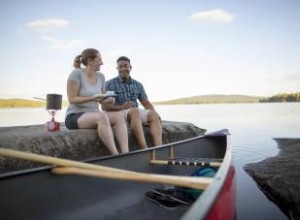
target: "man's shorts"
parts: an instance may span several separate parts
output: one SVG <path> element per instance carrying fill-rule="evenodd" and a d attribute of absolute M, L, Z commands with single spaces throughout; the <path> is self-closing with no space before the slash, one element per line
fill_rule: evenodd
<path fill-rule="evenodd" d="M 141 115 L 142 123 L 144 124 L 148 124 L 147 120 L 147 116 L 150 110 L 146 109 L 139 109 Z M 125 121 L 127 121 L 127 117 L 128 113 L 131 109 L 124 109 L 126 110 L 122 110 L 123 116 L 124 114 Z"/>

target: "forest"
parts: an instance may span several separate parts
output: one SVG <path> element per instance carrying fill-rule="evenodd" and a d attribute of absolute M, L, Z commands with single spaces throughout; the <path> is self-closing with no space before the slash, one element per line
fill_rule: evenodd
<path fill-rule="evenodd" d="M 282 93 L 275 95 L 274 95 L 270 97 L 260 99 L 259 102 L 264 102 L 262 103 L 267 102 L 300 102 L 300 92 L 295 92 L 297 93 Z"/>

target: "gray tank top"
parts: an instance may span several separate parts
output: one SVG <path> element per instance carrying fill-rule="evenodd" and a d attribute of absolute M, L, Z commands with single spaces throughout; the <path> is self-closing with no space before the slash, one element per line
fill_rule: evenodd
<path fill-rule="evenodd" d="M 91 85 L 86 79 L 83 69 L 74 69 L 70 74 L 67 81 L 71 80 L 76 82 L 80 85 L 79 90 L 78 96 L 88 97 L 97 94 L 106 92 L 105 91 L 105 77 L 103 73 L 99 72 L 95 73 L 97 74 L 97 81 L 96 85 Z M 66 113 L 65 117 L 66 116 L 72 113 L 85 112 L 100 112 L 98 103 L 97 103 L 93 101 L 92 102 L 88 102 L 80 104 L 69 104 Z"/>

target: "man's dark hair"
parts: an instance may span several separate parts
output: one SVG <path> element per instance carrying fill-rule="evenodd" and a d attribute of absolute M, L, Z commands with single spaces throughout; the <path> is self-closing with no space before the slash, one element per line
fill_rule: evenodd
<path fill-rule="evenodd" d="M 117 63 L 120 61 L 125 61 L 129 62 L 130 65 L 130 59 L 129 58 L 125 56 L 122 56 L 117 59 Z"/>

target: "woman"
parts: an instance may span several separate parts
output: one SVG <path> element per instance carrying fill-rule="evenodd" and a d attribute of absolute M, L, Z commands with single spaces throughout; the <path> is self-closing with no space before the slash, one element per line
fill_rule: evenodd
<path fill-rule="evenodd" d="M 128 140 L 127 127 L 124 118 L 120 112 L 104 112 L 99 110 L 98 103 L 102 104 L 109 103 L 114 103 L 115 99 L 111 97 L 106 99 L 93 97 L 94 95 L 105 92 L 105 76 L 100 72 L 100 68 L 103 64 L 101 54 L 95 49 L 89 48 L 82 51 L 81 55 L 76 56 L 74 62 L 75 71 L 74 69 L 68 77 L 67 86 L 67 92 L 69 104 L 66 113 L 65 123 L 68 129 L 88 129 L 92 128 L 97 129 L 100 138 L 111 154 L 117 154 L 119 153 L 115 144 L 112 126 L 114 126 L 115 135 L 120 147 L 122 153 L 128 152 Z M 82 63 L 85 68 L 80 68 Z"/>

